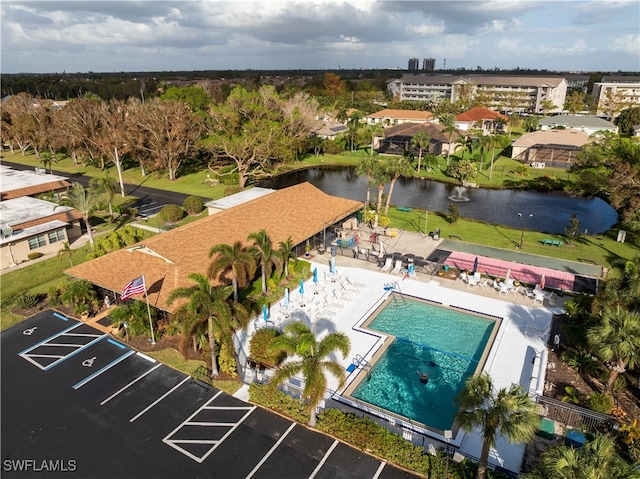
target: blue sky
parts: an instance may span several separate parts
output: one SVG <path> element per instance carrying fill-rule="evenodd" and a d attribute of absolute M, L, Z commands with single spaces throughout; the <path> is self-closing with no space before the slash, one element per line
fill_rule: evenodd
<path fill-rule="evenodd" d="M 88 72 L 253 69 L 407 68 L 409 58 L 436 58 L 436 69 L 446 68 L 524 68 L 563 71 L 640 71 L 640 2 L 634 1 L 474 1 L 281 0 L 191 1 L 33 1 L 3 0 L 1 4 L 1 72 Z"/>

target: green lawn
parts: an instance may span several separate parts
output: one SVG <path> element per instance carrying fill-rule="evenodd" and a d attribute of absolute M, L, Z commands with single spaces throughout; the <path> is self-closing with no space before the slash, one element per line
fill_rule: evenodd
<path fill-rule="evenodd" d="M 391 226 L 412 231 L 424 232 L 440 228 L 444 238 L 454 235 L 468 242 L 501 248 L 515 250 L 519 244 L 521 230 L 462 219 L 451 225 L 442 214 L 429 213 L 427 225 L 425 229 L 425 212 L 414 209 L 410 214 L 391 208 L 389 212 L 392 222 Z M 636 255 L 640 247 L 638 236 L 629 233 L 625 243 L 616 243 L 614 230 L 601 235 L 583 238 L 571 245 L 565 243 L 562 247 L 544 246 L 540 241 L 553 235 L 527 231 L 524 238 L 524 252 L 555 257 L 575 261 L 585 260 L 592 261 L 611 270 L 613 264 L 620 258 L 631 259 Z M 70 266 L 66 258 L 61 262 L 55 258 L 32 264 L 26 268 L 6 273 L 0 277 L 2 287 L 0 293 L 3 329 L 20 320 L 10 313 L 11 306 L 20 293 L 45 294 L 50 286 L 65 278 L 63 271 Z M 126 181 L 137 181 L 149 186 L 214 198 L 223 197 L 225 186 L 206 186 L 207 172 L 203 171 L 186 175 L 173 182 L 152 173 L 142 180 L 138 168 L 132 168 L 124 172 Z M 311 157 L 293 167 L 328 165 L 333 164 L 354 165 L 368 152 L 361 150 L 352 154 L 348 152 L 339 155 Z M 507 173 L 519 164 L 507 158 L 501 158 L 495 162 L 492 186 L 504 185 L 517 179 Z M 57 169 L 71 173 L 99 175 L 100 171 L 92 167 L 73 166 L 67 157 L 53 166 Z M 32 154 L 23 158 L 19 153 L 12 155 L 4 153 L 2 157 L 9 161 L 14 161 L 35 166 L 41 166 Z M 86 261 L 87 247 L 74 252 L 74 264 Z M 532 174 L 549 176 L 551 169 L 541 170 L 530 170 Z M 435 179 L 444 180 L 443 172 L 437 170 L 432 173 Z M 148 225 L 161 226 L 155 218 L 147 220 Z M 200 217 L 187 217 L 180 224 L 196 220 Z M 487 173 L 484 169 L 477 181 L 481 185 L 481 180 Z M 445 168 L 446 159 L 442 158 L 440 167 Z M 113 226 L 105 224 L 105 229 Z M 568 173 L 560 171 L 559 175 Z"/>

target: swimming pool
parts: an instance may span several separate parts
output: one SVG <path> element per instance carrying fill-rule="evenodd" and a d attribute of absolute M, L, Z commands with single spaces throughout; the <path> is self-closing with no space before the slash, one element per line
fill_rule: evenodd
<path fill-rule="evenodd" d="M 347 395 L 422 424 L 431 429 L 442 431 L 452 428 L 456 411 L 454 400 L 464 383 L 482 364 L 488 351 L 488 347 L 497 330 L 498 319 L 468 313 L 395 294 L 391 296 L 383 306 L 363 327 L 394 336 L 394 340 L 367 373 L 361 374 L 360 381 Z M 421 383 L 419 373 L 428 373 L 429 380 L 427 384 Z"/>

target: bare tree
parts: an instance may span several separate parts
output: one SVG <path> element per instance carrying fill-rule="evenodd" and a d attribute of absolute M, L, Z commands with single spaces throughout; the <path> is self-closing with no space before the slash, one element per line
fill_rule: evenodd
<path fill-rule="evenodd" d="M 203 130 L 202 123 L 183 102 L 155 99 L 142 104 L 135 111 L 136 117 L 134 123 L 139 134 L 134 136 L 135 148 L 153 155 L 156 161 L 155 167 L 167 170 L 170 180 L 176 180 L 179 167 L 192 151 Z"/>

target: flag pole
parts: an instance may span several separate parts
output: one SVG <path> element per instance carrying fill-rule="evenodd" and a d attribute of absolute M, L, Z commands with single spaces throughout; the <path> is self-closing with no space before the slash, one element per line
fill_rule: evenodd
<path fill-rule="evenodd" d="M 142 275 L 143 279 L 143 283 L 145 291 L 145 297 L 148 311 L 149 321 L 151 333 L 151 344 L 155 346 L 156 343 L 154 335 L 152 320 L 149 301 L 146 286 L 146 282 L 144 276 L 145 275 Z"/>

